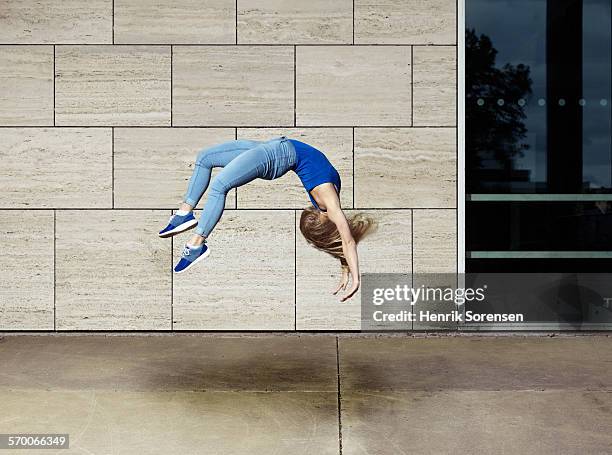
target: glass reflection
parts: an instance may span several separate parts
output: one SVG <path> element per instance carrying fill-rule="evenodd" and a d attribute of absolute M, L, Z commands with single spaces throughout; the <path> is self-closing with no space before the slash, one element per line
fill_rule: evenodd
<path fill-rule="evenodd" d="M 466 141 L 467 189 L 469 193 L 573 193 L 612 192 L 611 119 L 609 103 L 611 82 L 610 0 L 466 0 Z"/>
<path fill-rule="evenodd" d="M 466 0 L 465 70 L 466 148 L 466 229 L 466 271 L 612 271 L 612 119 L 610 105 L 612 85 L 612 9 L 610 0 Z"/>

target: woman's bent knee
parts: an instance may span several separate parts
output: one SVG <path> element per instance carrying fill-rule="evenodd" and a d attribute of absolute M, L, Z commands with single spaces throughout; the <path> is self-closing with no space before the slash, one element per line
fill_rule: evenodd
<path fill-rule="evenodd" d="M 225 195 L 233 188 L 217 176 L 213 181 L 211 185 L 210 190 L 211 194 L 216 193 L 221 195 Z"/>
<path fill-rule="evenodd" d="M 196 165 L 198 166 L 211 168 L 213 167 L 212 160 L 213 151 L 210 149 L 203 149 L 198 153 L 196 161 Z"/>

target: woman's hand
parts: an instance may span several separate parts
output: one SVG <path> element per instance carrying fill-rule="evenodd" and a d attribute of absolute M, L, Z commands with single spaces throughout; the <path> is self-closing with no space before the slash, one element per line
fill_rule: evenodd
<path fill-rule="evenodd" d="M 358 290 L 360 285 L 359 280 L 357 280 L 353 279 L 351 287 L 347 290 L 347 292 L 340 300 L 340 302 L 343 302 L 351 298 Z"/>
<path fill-rule="evenodd" d="M 335 295 L 340 291 L 345 289 L 348 284 L 349 280 L 349 274 L 347 269 L 346 268 L 342 268 L 342 274 L 340 282 L 338 286 L 331 294 Z"/>
<path fill-rule="evenodd" d="M 353 275 L 349 273 L 348 269 L 343 267 L 341 280 L 337 288 L 332 294 L 335 295 L 342 290 L 346 290 L 349 283 L 349 275 L 352 280 L 352 284 L 345 295 L 340 299 L 340 302 L 343 302 L 349 299 L 356 293 L 359 288 L 360 283 L 358 279 L 356 280 Z"/>

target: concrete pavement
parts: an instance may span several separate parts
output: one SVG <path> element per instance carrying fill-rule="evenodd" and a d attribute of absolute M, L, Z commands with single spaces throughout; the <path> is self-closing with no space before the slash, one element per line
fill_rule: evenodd
<path fill-rule="evenodd" d="M 9 335 L 0 338 L 0 433 L 70 433 L 71 449 L 59 453 L 118 454 L 374 454 L 610 454 L 612 441 L 612 338 L 605 336 L 508 336 L 498 337 L 452 336 L 432 337 L 313 334 L 292 335 L 274 334 L 73 335 Z M 20 450 L 16 454 L 51 452 Z"/>

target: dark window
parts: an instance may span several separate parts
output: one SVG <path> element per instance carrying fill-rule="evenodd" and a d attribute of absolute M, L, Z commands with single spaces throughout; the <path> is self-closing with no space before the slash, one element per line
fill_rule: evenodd
<path fill-rule="evenodd" d="M 612 233 L 611 58 L 611 0 L 466 0 L 466 94 L 466 271 L 510 271 L 612 271 Z"/>

